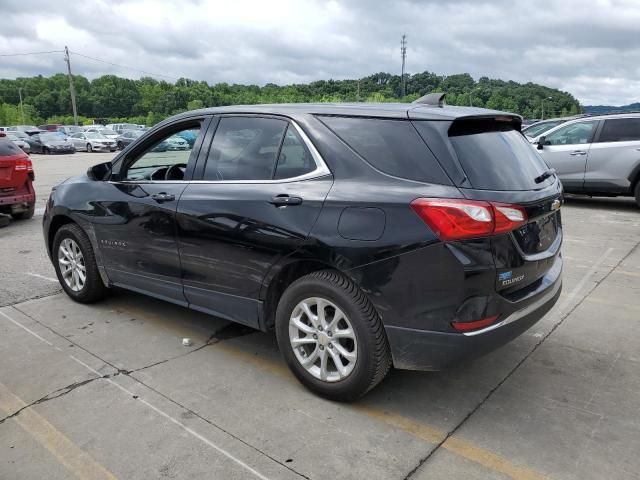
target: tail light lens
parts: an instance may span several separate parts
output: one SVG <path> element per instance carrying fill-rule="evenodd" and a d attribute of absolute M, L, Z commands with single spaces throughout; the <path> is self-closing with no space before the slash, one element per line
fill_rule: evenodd
<path fill-rule="evenodd" d="M 33 172 L 33 168 L 31 160 L 27 157 L 28 158 L 21 158 L 16 160 L 14 164 L 14 171 L 18 171 Z"/>
<path fill-rule="evenodd" d="M 411 207 L 420 217 L 436 234 L 442 241 L 448 241 L 487 236 L 508 232 L 514 230 L 527 222 L 527 216 L 524 209 L 516 205 L 498 203 L 482 201 L 454 199 L 436 199 L 420 198 L 411 202 Z"/>
<path fill-rule="evenodd" d="M 484 328 L 489 326 L 493 324 L 498 319 L 498 315 L 493 316 L 478 320 L 467 322 L 457 322 L 455 321 L 450 324 L 454 327 L 453 328 L 461 332 L 467 332 L 476 330 Z"/>

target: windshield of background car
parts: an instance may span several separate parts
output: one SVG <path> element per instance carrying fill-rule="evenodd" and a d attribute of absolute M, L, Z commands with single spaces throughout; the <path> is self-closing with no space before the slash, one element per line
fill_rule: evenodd
<path fill-rule="evenodd" d="M 101 129 L 99 133 L 103 135 L 118 135 L 115 131 L 108 129 Z"/>
<path fill-rule="evenodd" d="M 449 139 L 470 183 L 475 189 L 488 190 L 509 190 L 514 191 L 539 189 L 552 184 L 555 180 L 553 176 L 540 183 L 536 183 L 534 179 L 549 169 L 547 165 L 521 133 L 511 123 L 486 120 L 467 120 L 453 123 L 449 130 Z"/>
<path fill-rule="evenodd" d="M 549 130 L 564 122 L 560 119 L 559 121 L 547 122 L 532 125 L 522 131 L 527 136 L 531 138 L 536 137 Z"/>
<path fill-rule="evenodd" d="M 86 138 L 94 140 L 108 140 L 108 138 L 103 135 L 99 133 L 91 132 L 85 134 Z"/>
<path fill-rule="evenodd" d="M 46 133 L 38 135 L 43 142 L 50 141 L 63 141 L 68 137 L 64 134 L 60 133 Z"/>

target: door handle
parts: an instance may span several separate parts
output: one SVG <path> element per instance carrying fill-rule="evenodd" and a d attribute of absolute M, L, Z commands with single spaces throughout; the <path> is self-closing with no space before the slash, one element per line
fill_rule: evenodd
<path fill-rule="evenodd" d="M 571 156 L 579 156 L 586 155 L 587 153 L 586 151 L 582 151 L 578 150 L 570 153 Z"/>
<path fill-rule="evenodd" d="M 277 207 L 292 206 L 301 204 L 303 200 L 301 197 L 291 196 L 286 194 L 283 194 L 272 197 L 269 203 L 270 203 Z"/>
<path fill-rule="evenodd" d="M 161 193 L 154 194 L 150 197 L 159 203 L 176 200 L 175 199 L 175 195 L 163 192 Z"/>

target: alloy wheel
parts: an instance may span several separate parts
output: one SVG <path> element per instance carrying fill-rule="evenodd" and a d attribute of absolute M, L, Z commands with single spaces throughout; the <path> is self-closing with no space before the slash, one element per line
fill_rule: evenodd
<path fill-rule="evenodd" d="M 311 297 L 303 300 L 293 309 L 289 322 L 289 340 L 296 358 L 302 367 L 314 377 L 325 382 L 336 382 L 345 379 L 352 373 L 357 361 L 357 339 L 352 325 L 345 313 L 329 300 L 319 297 Z"/>
<path fill-rule="evenodd" d="M 61 274 L 65 283 L 72 291 L 77 292 L 81 291 L 84 287 L 86 280 L 86 267 L 84 257 L 77 243 L 72 238 L 64 238 L 60 244 L 58 250 L 58 262 Z"/>

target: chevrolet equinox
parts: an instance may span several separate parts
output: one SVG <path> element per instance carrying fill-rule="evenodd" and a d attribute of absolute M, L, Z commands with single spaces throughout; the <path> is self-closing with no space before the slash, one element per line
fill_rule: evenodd
<path fill-rule="evenodd" d="M 527 330 L 555 304 L 561 292 L 561 183 L 522 134 L 520 116 L 485 109 L 445 106 L 442 94 L 430 94 L 411 104 L 307 104 L 218 107 L 184 113 L 165 120 L 126 147 L 113 161 L 91 167 L 86 174 L 68 179 L 53 189 L 44 214 L 44 239 L 62 288 L 73 300 L 85 303 L 100 300 L 111 286 L 122 287 L 265 331 L 274 330 L 284 359 L 297 378 L 308 388 L 330 399 L 350 401 L 363 395 L 383 379 L 390 369 L 439 370 L 494 350 Z M 175 135 L 195 138 L 187 150 L 160 151 L 154 147 Z"/>

